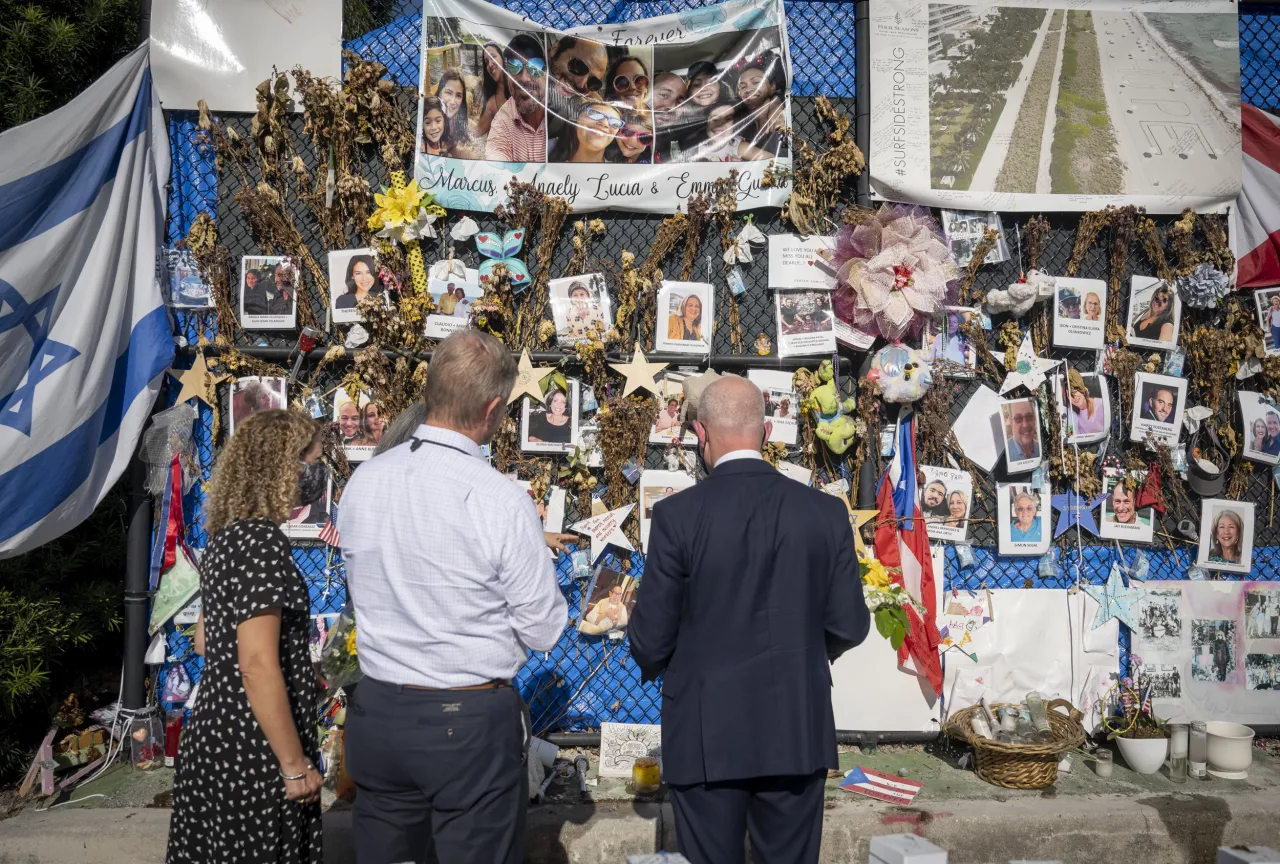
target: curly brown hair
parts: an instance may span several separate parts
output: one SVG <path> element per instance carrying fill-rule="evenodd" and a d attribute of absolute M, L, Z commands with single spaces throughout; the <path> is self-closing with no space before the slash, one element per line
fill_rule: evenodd
<path fill-rule="evenodd" d="M 300 459 L 317 435 L 318 427 L 313 419 L 297 411 L 274 409 L 254 413 L 238 427 L 226 446 L 215 469 L 205 519 L 206 532 L 211 536 L 238 520 L 267 519 L 277 524 L 286 523 L 294 501 L 301 472 Z"/>

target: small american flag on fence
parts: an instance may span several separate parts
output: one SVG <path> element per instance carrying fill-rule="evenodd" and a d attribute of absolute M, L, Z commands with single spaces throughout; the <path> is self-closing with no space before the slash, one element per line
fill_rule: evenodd
<path fill-rule="evenodd" d="M 855 767 L 846 774 L 840 785 L 841 789 L 895 804 L 910 804 L 923 786 L 923 783 L 859 767 Z"/>
<path fill-rule="evenodd" d="M 319 539 L 328 545 L 334 547 L 340 547 L 340 535 L 331 516 L 326 522 L 319 534 Z"/>

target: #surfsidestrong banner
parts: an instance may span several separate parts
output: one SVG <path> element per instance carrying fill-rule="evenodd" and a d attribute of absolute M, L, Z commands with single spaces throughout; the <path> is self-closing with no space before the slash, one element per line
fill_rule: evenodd
<path fill-rule="evenodd" d="M 579 212 L 608 208 L 661 214 L 686 208 L 688 199 L 736 170 L 738 209 L 783 205 L 790 188 L 765 188 L 762 181 L 767 167 L 790 168 L 790 62 L 782 0 L 737 0 L 672 15 L 624 23 L 591 25 L 562 32 L 534 24 L 525 17 L 478 0 L 425 0 L 415 178 L 444 207 L 491 212 L 507 200 L 507 184 L 517 179 L 564 198 Z"/>
<path fill-rule="evenodd" d="M 877 197 L 953 209 L 1082 211 L 1123 204 L 1139 205 L 1154 213 L 1176 213 L 1187 207 L 1222 211 L 1236 198 L 1242 181 L 1238 18 L 1235 4 L 1218 0 L 1190 3 L 1165 0 L 1095 0 L 1085 5 L 1067 0 L 1015 0 L 920 3 L 909 0 L 884 0 L 871 5 L 871 183 Z"/>

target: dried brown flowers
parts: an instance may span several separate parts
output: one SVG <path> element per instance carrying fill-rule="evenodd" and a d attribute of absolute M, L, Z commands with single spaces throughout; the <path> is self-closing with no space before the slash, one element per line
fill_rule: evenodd
<path fill-rule="evenodd" d="M 820 152 L 803 139 L 792 135 L 793 167 L 788 170 L 770 166 L 764 171 L 763 186 L 791 185 L 790 197 L 783 210 L 783 217 L 789 220 L 800 234 L 822 234 L 827 221 L 836 208 L 847 181 L 863 171 L 866 159 L 849 132 L 850 121 L 821 94 L 815 101 L 815 111 L 819 119 L 828 126 L 826 133 L 826 150 Z"/>

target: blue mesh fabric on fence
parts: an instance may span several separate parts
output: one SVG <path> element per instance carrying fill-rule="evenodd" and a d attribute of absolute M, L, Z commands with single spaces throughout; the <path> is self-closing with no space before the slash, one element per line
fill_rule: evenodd
<path fill-rule="evenodd" d="M 517 682 L 530 706 L 535 732 L 592 730 L 604 721 L 658 722 L 661 699 L 655 684 L 642 684 L 624 639 L 615 641 L 580 637 L 573 626 L 583 603 L 583 585 L 572 576 L 569 559 L 561 557 L 557 574 L 570 606 L 570 624 L 554 650 L 531 657 Z M 787 21 L 793 67 L 793 96 L 810 97 L 819 94 L 846 100 L 855 97 L 853 2 L 788 2 Z M 1067 588 L 1080 576 L 1095 584 L 1104 582 L 1118 548 L 1087 536 L 1083 548 L 1065 547 L 1057 577 L 1040 578 L 1036 558 L 1000 558 L 990 546 L 975 545 L 975 567 L 960 570 L 954 549 L 947 549 L 944 588 Z M 230 207 L 225 189 L 220 197 L 212 150 L 199 141 L 194 113 L 171 112 L 169 125 L 174 168 L 169 200 L 169 241 L 184 237 L 196 215 L 204 211 L 217 218 Z M 1280 82 L 1275 61 L 1280 34 L 1280 6 L 1254 7 L 1240 15 L 1242 93 L 1244 100 L 1268 109 L 1280 107 Z M 513 0 L 503 5 L 550 26 L 564 28 L 694 10 L 704 4 L 661 2 L 590 2 L 558 6 Z M 347 49 L 388 66 L 391 77 L 400 84 L 417 86 L 422 17 L 414 13 L 347 43 Z M 297 544 L 293 556 L 309 587 L 314 614 L 337 613 L 346 603 L 341 556 L 321 545 Z M 1183 579 L 1192 561 L 1185 548 L 1174 552 L 1155 547 L 1144 549 L 1150 563 L 1149 579 Z M 199 459 L 207 479 L 217 446 L 210 433 L 210 411 L 202 406 L 195 436 Z M 1280 577 L 1280 544 L 1256 547 L 1252 579 Z M 185 499 L 191 545 L 201 548 L 206 540 L 199 521 L 204 488 L 199 483 Z M 185 638 L 169 626 L 170 655 L 198 680 L 200 664 Z M 177 313 L 178 332 L 191 342 L 210 333 L 209 315 Z M 980 280 L 993 286 L 1016 275 L 1016 265 L 985 267 Z M 1081 276 L 1103 277 L 1106 262 L 1098 254 L 1089 259 Z M 1121 626 L 1121 668 L 1128 669 L 1129 631 Z M 1251 487 L 1251 497 L 1259 502 L 1270 483 L 1266 474 Z M 631 576 L 643 573 L 643 555 L 631 555 Z M 650 467 L 658 467 L 658 448 L 650 448 Z M 1136 550 L 1125 546 L 1121 554 L 1131 564 Z M 1069 240 L 1058 251 L 1060 265 L 1069 249 Z M 1266 542 L 1277 543 L 1276 533 L 1268 528 Z M 625 222 L 628 217 L 609 215 L 610 222 Z"/>

